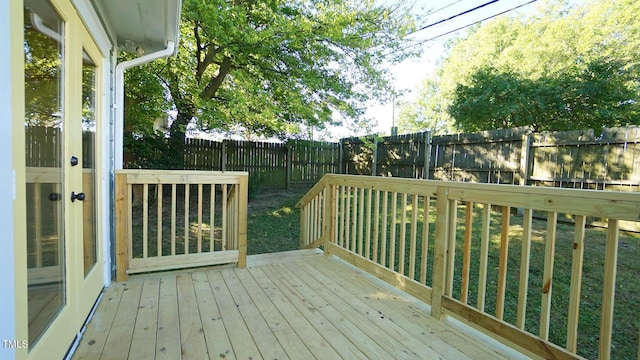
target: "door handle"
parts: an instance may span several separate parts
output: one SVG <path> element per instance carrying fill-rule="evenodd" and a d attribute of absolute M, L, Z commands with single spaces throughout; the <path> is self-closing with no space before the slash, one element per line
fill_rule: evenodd
<path fill-rule="evenodd" d="M 48 195 L 48 199 L 51 201 L 57 201 L 61 199 L 62 198 L 62 194 L 58 193 L 51 193 Z"/>
<path fill-rule="evenodd" d="M 76 199 L 80 201 L 84 201 L 85 199 L 85 193 L 81 192 L 76 194 L 77 193 L 73 192 L 71 194 L 71 200 L 73 203 Z"/>

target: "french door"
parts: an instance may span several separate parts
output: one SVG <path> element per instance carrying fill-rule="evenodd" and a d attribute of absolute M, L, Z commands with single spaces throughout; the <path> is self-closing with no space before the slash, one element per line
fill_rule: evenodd
<path fill-rule="evenodd" d="M 100 68 L 103 58 L 69 0 L 24 0 L 25 104 L 26 215 L 27 231 L 28 341 L 30 358 L 61 358 L 72 343 L 102 288 L 103 280 L 102 254 L 97 237 L 98 200 L 96 188 L 97 156 L 97 133 L 100 129 L 98 118 L 99 110 Z"/>

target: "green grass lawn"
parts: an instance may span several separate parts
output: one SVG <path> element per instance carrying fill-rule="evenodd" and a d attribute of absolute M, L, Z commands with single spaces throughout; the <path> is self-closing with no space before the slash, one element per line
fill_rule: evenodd
<path fill-rule="evenodd" d="M 300 217 L 300 210 L 295 205 L 309 188 L 292 188 L 288 190 L 274 189 L 258 190 L 249 202 L 248 208 L 247 231 L 247 251 L 249 255 L 254 254 L 269 253 L 299 249 Z"/>

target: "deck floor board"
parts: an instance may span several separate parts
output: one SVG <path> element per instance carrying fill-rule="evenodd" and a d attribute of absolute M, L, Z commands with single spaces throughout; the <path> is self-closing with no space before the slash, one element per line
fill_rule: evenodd
<path fill-rule="evenodd" d="M 307 251 L 297 258 L 293 252 L 281 256 L 262 256 L 255 262 L 248 261 L 249 268 L 195 269 L 187 271 L 133 277 L 126 283 L 114 284 L 107 289 L 74 355 L 74 359 L 250 359 L 331 359 L 335 358 L 460 359 L 507 359 L 510 354 L 499 350 L 447 323 L 431 318 L 424 303 L 333 257 L 315 256 Z"/>

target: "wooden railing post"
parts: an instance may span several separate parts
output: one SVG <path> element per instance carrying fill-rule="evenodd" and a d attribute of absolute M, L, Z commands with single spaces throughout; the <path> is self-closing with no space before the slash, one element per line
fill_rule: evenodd
<path fill-rule="evenodd" d="M 247 248 L 247 215 L 248 193 L 248 174 L 240 176 L 239 192 L 237 193 L 239 202 L 238 211 L 238 223 L 237 227 L 238 235 L 238 268 L 246 268 Z"/>
<path fill-rule="evenodd" d="M 116 227 L 115 231 L 116 249 L 116 281 L 126 281 L 128 278 L 126 271 L 129 265 L 129 256 L 130 256 L 128 244 L 128 209 L 130 205 L 128 202 L 127 179 L 127 175 L 116 173 L 115 176 L 115 211 Z"/>
<path fill-rule="evenodd" d="M 335 232 L 336 226 L 335 212 L 336 194 L 336 189 L 335 185 L 327 183 L 324 189 L 324 195 L 322 232 L 323 232 L 322 236 L 325 242 L 336 243 L 336 230 Z"/>
<path fill-rule="evenodd" d="M 432 289 L 431 310 L 431 315 L 439 320 L 444 317 L 442 304 L 445 291 L 447 271 L 447 248 L 449 227 L 450 203 L 448 199 L 448 189 L 445 187 L 438 187 L 437 194 L 437 201 L 436 205 L 438 217 L 437 216 L 434 251 Z"/>

